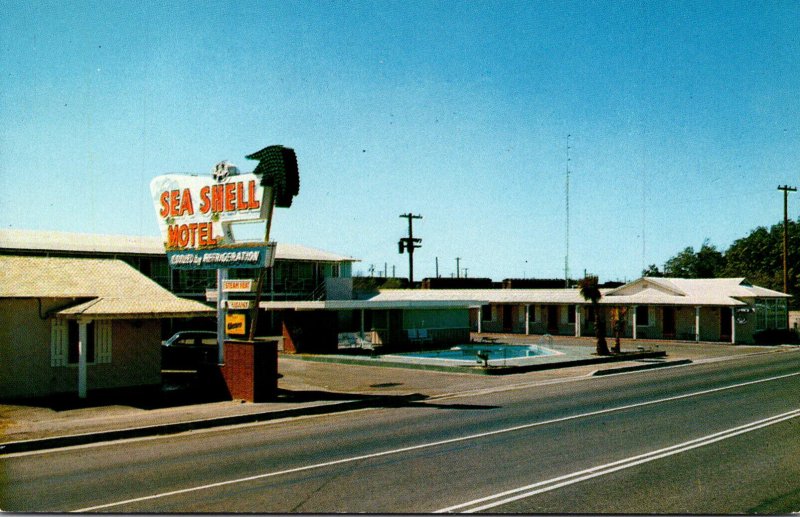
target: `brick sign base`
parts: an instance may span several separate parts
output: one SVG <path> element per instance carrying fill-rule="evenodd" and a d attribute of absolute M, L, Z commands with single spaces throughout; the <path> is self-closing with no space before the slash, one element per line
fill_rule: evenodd
<path fill-rule="evenodd" d="M 277 393 L 278 385 L 278 342 L 274 340 L 270 341 L 249 341 L 225 340 L 224 349 L 225 364 L 218 367 L 232 399 L 253 402 L 259 402 L 274 399 Z"/>

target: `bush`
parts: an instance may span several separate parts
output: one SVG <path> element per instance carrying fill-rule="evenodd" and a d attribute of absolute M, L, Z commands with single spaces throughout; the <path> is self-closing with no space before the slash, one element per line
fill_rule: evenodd
<path fill-rule="evenodd" d="M 796 344 L 800 343 L 800 338 L 797 333 L 792 329 L 765 329 L 754 333 L 753 336 L 755 344 L 762 345 Z"/>

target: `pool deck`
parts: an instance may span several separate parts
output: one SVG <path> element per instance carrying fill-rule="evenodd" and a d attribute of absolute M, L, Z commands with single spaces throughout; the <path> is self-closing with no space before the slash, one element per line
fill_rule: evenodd
<path fill-rule="evenodd" d="M 506 375 L 559 368 L 626 361 L 648 361 L 654 368 L 665 362 L 667 353 L 657 342 L 639 345 L 632 350 L 623 345 L 621 353 L 604 356 L 597 355 L 593 347 L 587 346 L 586 338 L 557 337 L 543 340 L 541 336 L 493 335 L 490 340 L 484 340 L 484 336 L 474 334 L 470 346 L 494 346 L 503 345 L 516 346 L 535 345 L 552 350 L 556 354 L 514 358 L 490 357 L 487 367 L 477 357 L 473 360 L 458 360 L 438 358 L 405 356 L 400 352 L 370 355 L 369 351 L 356 355 L 352 353 L 332 354 L 298 354 L 291 357 L 311 361 L 367 366 L 392 367 L 476 374 L 481 375 Z M 447 346 L 443 350 L 451 348 Z"/>

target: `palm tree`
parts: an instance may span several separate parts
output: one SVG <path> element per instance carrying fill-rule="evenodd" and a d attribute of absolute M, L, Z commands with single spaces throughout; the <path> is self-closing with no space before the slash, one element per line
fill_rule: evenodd
<path fill-rule="evenodd" d="M 605 336 L 605 329 L 604 320 L 601 316 L 599 308 L 599 301 L 602 296 L 598 284 L 598 276 L 587 276 L 578 282 L 581 296 L 586 300 L 591 301 L 594 315 L 594 322 L 595 334 L 597 339 L 596 346 L 596 353 L 599 355 L 610 355 Z"/>

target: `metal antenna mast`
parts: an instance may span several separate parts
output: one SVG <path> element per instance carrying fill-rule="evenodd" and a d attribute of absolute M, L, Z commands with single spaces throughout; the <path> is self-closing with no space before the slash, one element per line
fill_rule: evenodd
<path fill-rule="evenodd" d="M 647 171 L 645 166 L 642 176 L 642 271 L 644 271 L 646 267 L 646 220 L 647 198 Z"/>
<path fill-rule="evenodd" d="M 566 232 L 565 239 L 566 243 L 565 248 L 565 262 L 564 266 L 565 286 L 567 289 L 569 286 L 569 190 L 570 168 L 570 163 L 569 152 L 570 148 L 569 141 L 570 135 L 568 133 L 567 138 L 566 153 L 567 151 L 566 170 L 566 185 L 565 189 L 566 201 Z"/>

